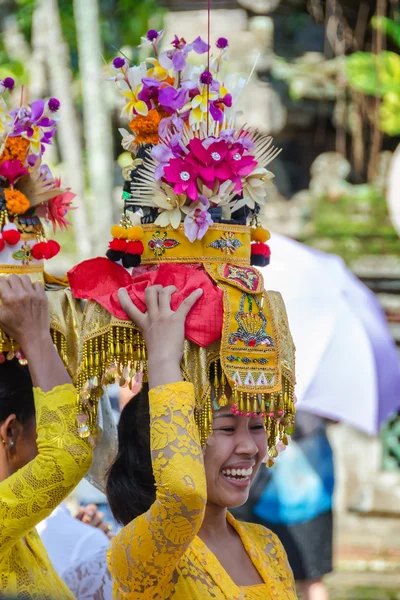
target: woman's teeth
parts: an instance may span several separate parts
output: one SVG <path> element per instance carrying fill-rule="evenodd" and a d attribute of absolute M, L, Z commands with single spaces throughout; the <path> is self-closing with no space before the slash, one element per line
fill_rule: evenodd
<path fill-rule="evenodd" d="M 251 477 L 253 470 L 252 466 L 251 468 L 245 469 L 224 469 L 222 470 L 222 474 L 227 477 L 234 477 L 238 479 L 243 478 L 247 478 Z"/>

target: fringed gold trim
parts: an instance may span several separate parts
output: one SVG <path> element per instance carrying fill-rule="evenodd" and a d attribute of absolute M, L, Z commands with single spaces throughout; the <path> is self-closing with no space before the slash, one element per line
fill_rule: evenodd
<path fill-rule="evenodd" d="M 77 418 L 79 434 L 83 437 L 97 437 L 97 406 L 106 386 L 117 382 L 122 387 L 129 387 L 133 396 L 139 392 L 143 382 L 147 380 L 147 363 L 146 350 L 143 338 L 140 332 L 131 322 L 119 322 L 111 325 L 95 337 L 91 337 L 82 342 L 76 385 L 78 391 L 77 406 L 78 414 Z"/>
<path fill-rule="evenodd" d="M 201 445 L 205 445 L 212 430 L 213 411 L 229 406 L 233 413 L 246 417 L 259 414 L 264 417 L 268 440 L 268 464 L 272 465 L 277 455 L 276 444 L 281 441 L 287 443 L 287 438 L 293 431 L 295 409 L 294 404 L 294 379 L 292 373 L 284 370 L 281 382 L 280 390 L 269 393 L 259 393 L 253 390 L 245 391 L 230 387 L 225 374 L 221 367 L 218 346 L 208 348 L 205 352 L 192 353 L 191 342 L 186 341 L 181 367 L 183 377 L 194 384 L 196 397 L 195 418 L 199 430 Z M 106 385 L 118 382 L 121 387 L 129 387 L 133 396 L 139 392 L 143 382 L 147 381 L 147 360 L 145 344 L 141 333 L 132 323 L 123 321 L 113 321 L 95 337 L 89 337 L 82 342 L 76 385 L 78 391 L 77 408 L 78 412 L 77 419 L 79 434 L 83 437 L 96 438 L 97 405 Z M 56 343 L 63 358 L 63 338 L 59 336 Z"/>

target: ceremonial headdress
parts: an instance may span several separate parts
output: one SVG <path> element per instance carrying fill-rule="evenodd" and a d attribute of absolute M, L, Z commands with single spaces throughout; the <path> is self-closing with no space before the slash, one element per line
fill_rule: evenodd
<path fill-rule="evenodd" d="M 34 101 L 29 105 L 22 105 L 13 111 L 9 109 L 6 99 L 14 87 L 14 80 L 9 77 L 0 82 L 0 275 L 7 276 L 11 274 L 28 274 L 33 281 L 39 281 L 54 289 L 62 287 L 56 279 L 46 275 L 43 262 L 59 253 L 60 245 L 53 239 L 47 239 L 44 223 L 50 224 L 55 232 L 56 228 L 65 229 L 69 224 L 65 214 L 72 209 L 72 202 L 75 196 L 68 188 L 62 187 L 60 179 L 53 176 L 48 166 L 43 161 L 43 155 L 47 146 L 51 144 L 56 130 L 57 112 L 61 103 L 55 98 Z M 68 360 L 68 335 L 72 333 L 71 323 L 65 321 L 64 308 L 68 300 L 62 289 L 62 298 L 56 291 L 52 296 L 50 303 L 52 333 L 54 341 L 65 363 L 73 368 L 72 360 Z M 26 362 L 16 342 L 10 340 L 4 332 L 0 332 L 0 360 L 11 359 L 16 354 L 21 362 Z M 77 327 L 73 344 L 77 344 Z"/>
<path fill-rule="evenodd" d="M 276 457 L 276 443 L 291 433 L 294 422 L 294 350 L 283 302 L 278 293 L 267 291 L 258 267 L 269 263 L 268 232 L 260 226 L 259 212 L 267 197 L 272 174 L 266 167 L 279 151 L 272 146 L 272 139 L 252 128 L 236 125 L 238 102 L 247 82 L 241 76 L 226 73 L 228 39 L 218 38 L 214 53 L 200 37 L 190 43 L 176 36 L 167 50 L 160 52 L 161 32 L 150 30 L 142 41 L 153 53 L 138 66 L 131 66 L 125 57 L 117 56 L 112 63 L 112 79 L 126 101 L 121 114 L 130 130 L 122 129 L 122 146 L 131 156 L 131 164 L 124 169 L 124 212 L 119 224 L 112 227 L 107 257 L 85 261 L 69 272 L 69 281 L 75 297 L 87 299 L 83 322 L 77 384 L 80 392 L 78 420 L 82 436 L 95 434 L 96 405 L 105 384 L 115 381 L 136 393 L 146 377 L 146 349 L 140 330 L 128 320 L 118 302 L 117 290 L 124 286 L 137 307 L 145 311 L 144 291 L 148 285 L 175 285 L 178 291 L 172 296 L 172 310 L 197 287 L 203 288 L 203 294 L 189 314 L 186 324 L 186 341 L 181 367 L 183 378 L 194 383 L 196 398 L 196 419 L 204 445 L 211 430 L 213 409 L 228 405 L 237 414 L 250 416 L 255 413 L 264 415 L 268 432 L 270 463 Z M 227 384 L 233 392 L 227 398 Z"/>

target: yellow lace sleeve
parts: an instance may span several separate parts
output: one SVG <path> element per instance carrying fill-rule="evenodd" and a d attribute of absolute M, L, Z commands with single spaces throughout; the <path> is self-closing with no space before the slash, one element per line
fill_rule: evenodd
<path fill-rule="evenodd" d="M 182 382 L 155 388 L 150 391 L 151 447 L 153 470 L 157 489 L 156 500 L 149 510 L 126 526 L 112 541 L 109 553 L 109 564 L 114 583 L 114 589 L 127 598 L 145 598 L 149 600 L 159 597 L 160 588 L 169 598 L 168 588 L 173 586 L 172 576 L 180 559 L 198 532 L 203 520 L 206 501 L 206 485 L 202 451 L 197 428 L 194 419 L 194 389 L 192 384 Z"/>
<path fill-rule="evenodd" d="M 5 554 L 16 541 L 25 535 L 54 510 L 78 483 L 90 467 L 92 455 L 92 451 L 87 441 L 80 439 L 77 433 L 76 420 L 76 391 L 72 384 L 58 386 L 46 394 L 38 388 L 33 389 L 35 402 L 38 454 L 34 459 L 0 484 L 0 556 Z"/>

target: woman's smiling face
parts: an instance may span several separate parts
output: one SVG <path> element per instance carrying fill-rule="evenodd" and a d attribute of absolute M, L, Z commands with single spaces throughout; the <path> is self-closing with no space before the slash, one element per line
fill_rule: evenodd
<path fill-rule="evenodd" d="M 207 484 L 207 498 L 209 503 L 228 508 L 243 505 L 247 500 L 251 484 L 267 452 L 267 439 L 263 417 L 259 416 L 249 417 L 234 415 L 228 407 L 213 411 L 213 433 L 209 438 L 205 452 L 204 459 Z"/>

